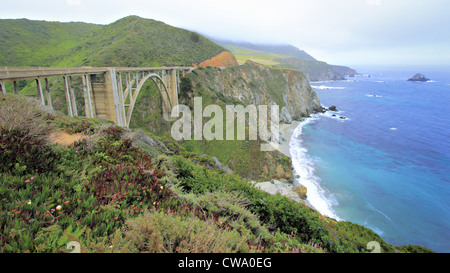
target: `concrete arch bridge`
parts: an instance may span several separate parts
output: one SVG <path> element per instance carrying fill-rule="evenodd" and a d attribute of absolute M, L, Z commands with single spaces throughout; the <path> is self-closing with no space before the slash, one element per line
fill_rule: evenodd
<path fill-rule="evenodd" d="M 78 112 L 74 90 L 72 82 L 74 77 L 81 77 L 86 117 L 99 118 L 109 120 L 122 127 L 128 127 L 136 100 L 143 85 L 149 79 L 154 81 L 162 97 L 163 118 L 169 121 L 172 108 L 178 104 L 180 78 L 192 71 L 195 67 L 75 67 L 71 68 L 49 67 L 0 67 L 0 88 L 3 94 L 6 94 L 5 82 L 12 82 L 14 92 L 18 94 L 18 81 L 25 80 L 35 80 L 38 94 L 41 103 L 53 109 L 48 79 L 54 77 L 62 77 L 64 81 L 64 89 L 69 116 L 77 116 Z"/>

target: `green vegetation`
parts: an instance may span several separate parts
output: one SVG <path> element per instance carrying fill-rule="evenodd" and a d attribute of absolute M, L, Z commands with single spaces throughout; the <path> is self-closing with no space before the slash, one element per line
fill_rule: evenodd
<path fill-rule="evenodd" d="M 226 48 L 232 52 L 235 56 L 239 63 L 240 64 L 244 64 L 247 60 L 251 60 L 258 63 L 265 65 L 277 65 L 281 63 L 276 59 L 287 58 L 290 56 L 268 52 L 260 50 L 251 49 L 236 45 L 226 45 Z"/>
<path fill-rule="evenodd" d="M 67 53 L 81 43 L 103 28 L 101 25 L 81 23 L 64 23 L 56 22 L 34 21 L 22 19 L 16 20 L 0 20 L 0 66 L 56 66 L 59 62 L 63 61 Z"/>
<path fill-rule="evenodd" d="M 221 52 L 224 48 L 196 33 L 170 26 L 158 21 L 133 16 L 129 16 L 108 25 L 100 25 L 81 23 L 68 23 L 33 21 L 25 19 L 15 20 L 0 20 L 0 66 L 118 66 L 150 66 L 179 65 L 190 66 L 194 63 L 198 63 L 214 56 Z"/>
<path fill-rule="evenodd" d="M 172 123 L 164 120 L 162 110 L 162 100 L 160 92 L 152 80 L 147 80 L 147 81 L 142 88 L 137 98 L 131 119 L 130 124 L 130 128 L 142 128 L 148 130 L 157 135 L 170 135 L 170 130 Z"/>
<path fill-rule="evenodd" d="M 187 151 L 175 142 L 145 134 L 82 118 L 73 119 L 44 111 L 31 100 L 14 95 L 1 95 L 0 100 L 0 110 L 15 104 L 15 112 L 0 111 L 1 126 L 0 143 L 3 164 L 0 175 L 0 252 L 68 252 L 67 245 L 70 241 L 81 242 L 81 252 L 334 252 L 367 252 L 366 246 L 369 241 L 379 241 L 383 252 L 393 252 L 397 250 L 372 231 L 362 226 L 348 222 L 339 222 L 321 215 L 308 207 L 279 195 L 271 195 L 257 189 L 247 180 L 219 169 L 210 158 Z M 87 137 L 68 146 L 59 146 L 49 141 L 48 135 L 52 130 L 65 130 L 69 132 L 83 132 Z M 426 249 L 409 246 L 397 249 L 409 252 Z M 146 150 L 160 155 L 152 158 Z M 140 141 L 140 148 L 134 145 Z"/>
<path fill-rule="evenodd" d="M 291 176 L 290 159 L 277 152 L 265 153 L 260 151 L 260 141 L 192 141 L 176 142 L 168 135 L 172 124 L 162 119 L 160 94 L 155 85 L 149 80 L 138 97 L 131 123 L 132 129 L 124 129 L 100 120 L 66 116 L 64 93 L 52 95 L 54 108 L 61 112 L 49 112 L 32 99 L 17 95 L 0 95 L 0 225 L 0 252 L 30 252 L 39 253 L 70 252 L 67 245 L 73 241 L 80 242 L 81 252 L 100 253 L 127 252 L 202 252 L 279 253 L 368 252 L 367 242 L 378 241 L 383 252 L 426 252 L 431 250 L 418 246 L 391 246 L 371 230 L 349 222 L 339 222 L 321 215 L 315 210 L 280 195 L 271 195 L 256 188 L 248 179 L 270 179 L 276 177 Z M 0 20 L 0 66 L 137 66 L 188 65 L 212 57 L 224 49 L 194 32 L 177 29 L 156 21 L 130 16 L 106 26 L 78 23 L 55 23 L 24 20 Z M 219 70 L 215 68 L 199 68 L 182 80 L 180 102 L 192 107 L 192 96 L 202 96 L 204 106 L 249 103 L 220 93 L 212 82 Z M 275 70 L 270 74 L 261 74 L 269 86 L 266 94 L 281 106 L 284 100 L 278 91 L 283 86 L 282 75 Z M 245 82 L 254 89 L 260 89 L 261 81 L 234 77 L 233 73 L 240 69 L 250 75 L 252 69 L 245 65 L 240 68 L 227 68 L 228 83 L 238 85 Z M 56 144 L 51 136 L 55 132 L 84 134 L 84 138 L 66 146 Z M 23 94 L 36 94 L 32 82 L 19 82 Z M 76 88 L 79 115 L 83 115 L 84 108 L 81 90 Z M 61 79 L 50 82 L 53 89 L 62 89 Z M 266 59 L 284 55 L 285 51 L 267 55 Z M 232 172 L 219 163 L 223 162 L 231 168 Z"/>

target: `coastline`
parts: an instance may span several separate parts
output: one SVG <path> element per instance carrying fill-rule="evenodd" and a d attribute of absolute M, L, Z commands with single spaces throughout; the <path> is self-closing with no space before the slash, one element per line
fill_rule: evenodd
<path fill-rule="evenodd" d="M 272 195 L 276 194 L 280 194 L 305 205 L 319 212 L 307 199 L 307 188 L 302 185 L 296 185 L 294 182 L 296 177 L 292 177 L 291 181 L 284 181 L 276 180 L 261 182 L 253 182 L 255 186 L 264 191 Z M 293 120 L 291 124 L 280 124 L 280 142 L 278 148 L 278 150 L 286 156 L 292 159 L 291 148 L 290 143 L 293 135 L 297 127 L 301 125 L 301 122 Z M 305 190 L 305 198 L 301 198 L 296 190 L 294 190 L 300 186 L 302 186 Z M 292 169 L 294 172 L 294 168 L 292 165 Z"/>
<path fill-rule="evenodd" d="M 290 124 L 280 124 L 280 130 L 281 140 L 279 146 L 279 151 L 285 155 L 290 158 L 292 158 L 292 156 L 290 150 L 290 144 L 291 138 L 296 128 L 299 126 L 300 122 L 298 121 L 292 121 L 292 123 Z"/>
<path fill-rule="evenodd" d="M 279 150 L 292 160 L 292 165 L 293 177 L 289 184 L 293 189 L 300 186 L 306 188 L 306 199 L 301 201 L 302 203 L 315 210 L 321 214 L 339 221 L 341 220 L 332 208 L 332 200 L 329 200 L 323 196 L 324 192 L 322 188 L 318 185 L 316 180 L 320 179 L 314 175 L 314 169 L 311 162 L 306 158 L 304 154 L 306 150 L 297 143 L 291 143 L 292 138 L 302 133 L 303 126 L 313 121 L 318 117 L 324 115 L 323 113 L 318 113 L 288 125 L 286 124 L 281 125 L 280 132 L 282 139 Z"/>

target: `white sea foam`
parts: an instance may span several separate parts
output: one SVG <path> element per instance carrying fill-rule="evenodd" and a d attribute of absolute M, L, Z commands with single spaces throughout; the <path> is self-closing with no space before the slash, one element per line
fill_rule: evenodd
<path fill-rule="evenodd" d="M 318 85 L 311 85 L 312 88 L 319 89 L 336 89 L 341 90 L 346 88 L 344 87 L 335 87 L 322 85 L 316 86 Z"/>
<path fill-rule="evenodd" d="M 391 128 L 390 129 L 390 130 L 395 131 L 398 129 L 394 127 L 393 127 Z"/>
<path fill-rule="evenodd" d="M 351 119 L 346 116 L 343 116 L 344 111 L 335 112 L 331 111 L 326 111 L 325 113 L 321 114 L 320 115 L 324 117 L 330 118 L 338 120 L 342 122 L 350 120 Z M 344 119 L 340 117 L 345 117 Z"/>
<path fill-rule="evenodd" d="M 299 176 L 300 177 L 295 179 L 294 184 L 299 185 L 304 185 L 307 189 L 307 199 L 312 206 L 323 215 L 333 218 L 337 220 L 341 220 L 334 211 L 332 207 L 338 204 L 334 196 L 322 188 L 320 184 L 320 178 L 315 175 L 315 168 L 314 164 L 307 154 L 307 149 L 302 146 L 302 141 L 301 137 L 303 126 L 317 119 L 321 115 L 316 113 L 313 117 L 301 122 L 292 135 L 290 143 L 290 152 L 292 156 L 292 161 L 294 169 L 294 173 L 295 177 Z"/>
<path fill-rule="evenodd" d="M 368 97 L 380 98 L 384 96 L 373 94 L 366 94 L 367 98 Z"/>

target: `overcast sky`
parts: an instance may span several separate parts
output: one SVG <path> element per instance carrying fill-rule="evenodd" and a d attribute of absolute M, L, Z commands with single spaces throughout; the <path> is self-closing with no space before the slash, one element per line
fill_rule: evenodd
<path fill-rule="evenodd" d="M 221 38 L 259 43 L 288 43 L 306 51 L 317 59 L 333 64 L 349 65 L 443 65 L 450 65 L 450 0 L 444 0 L 225 0 L 91 0 L 1 0 L 0 18 L 26 18 L 34 20 L 59 21 L 63 22 L 80 21 L 91 23 L 108 24 L 129 15 L 135 15 L 161 21 L 174 26 Z"/>

